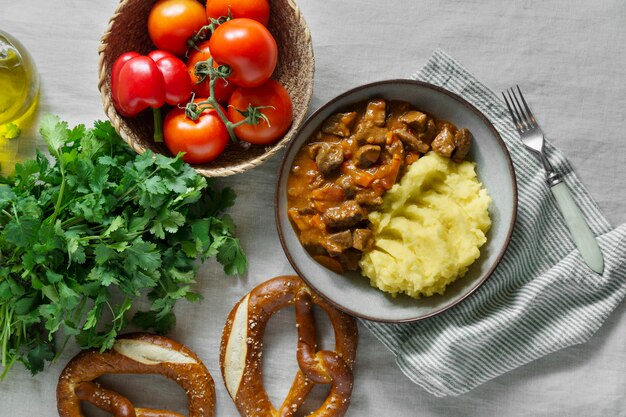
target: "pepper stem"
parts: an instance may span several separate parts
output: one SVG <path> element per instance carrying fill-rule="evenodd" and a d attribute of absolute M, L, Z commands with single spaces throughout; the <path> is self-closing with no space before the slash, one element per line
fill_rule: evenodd
<path fill-rule="evenodd" d="M 159 108 L 153 108 L 154 131 L 154 137 L 153 135 L 154 142 L 163 142 L 162 119 L 161 109 Z"/>

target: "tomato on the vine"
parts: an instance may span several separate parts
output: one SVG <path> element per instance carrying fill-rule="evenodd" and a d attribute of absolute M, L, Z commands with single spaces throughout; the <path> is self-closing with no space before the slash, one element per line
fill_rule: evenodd
<path fill-rule="evenodd" d="M 246 18 L 241 18 L 228 21 L 220 25 L 214 32 L 209 41 L 209 46 L 211 53 L 218 64 L 229 66 L 232 70 L 229 80 L 242 87 L 255 87 L 261 85 L 271 77 L 277 63 L 278 51 L 275 39 L 265 26 L 254 20 Z"/>
<path fill-rule="evenodd" d="M 270 7 L 269 0 L 207 0 L 206 7 L 206 13 L 208 18 L 218 19 L 219 17 L 228 16 L 229 10 L 232 18 L 249 18 L 258 21 L 266 27 L 268 23 L 270 14 Z"/>
<path fill-rule="evenodd" d="M 185 115 L 185 110 L 180 108 L 174 108 L 167 115 L 163 123 L 163 134 L 165 143 L 168 149 L 175 155 L 181 152 L 185 152 L 182 159 L 186 162 L 192 164 L 199 164 L 211 161 L 218 157 L 224 150 L 229 140 L 228 130 L 214 109 L 205 109 L 196 121 Z"/>
<path fill-rule="evenodd" d="M 208 21 L 204 7 L 197 0 L 159 0 L 153 7 L 150 12 L 148 19 L 148 31 L 151 39 L 158 49 L 166 50 L 180 56 L 184 55 L 187 50 L 187 43 L 189 39 L 193 37 L 200 28 L 207 25 Z"/>
<path fill-rule="evenodd" d="M 193 84 L 193 90 L 198 97 L 206 97 L 210 96 L 210 78 L 206 77 L 202 82 L 198 83 L 199 78 L 195 75 L 195 65 L 199 62 L 208 60 L 211 56 L 209 45 L 209 41 L 205 41 L 198 45 L 198 50 L 192 48 L 187 61 L 187 68 Z M 221 78 L 215 82 L 215 99 L 221 103 L 226 103 L 234 91 L 237 87 L 227 79 Z M 217 67 L 218 64 L 214 62 L 214 67 Z"/>
<path fill-rule="evenodd" d="M 240 139 L 253 144 L 262 145 L 272 144 L 282 137 L 290 127 L 293 117 L 292 103 L 288 93 L 280 83 L 274 80 L 269 80 L 261 86 L 250 88 L 237 88 L 229 100 L 228 113 L 231 123 L 238 123 L 246 117 L 240 112 L 245 112 L 250 106 L 262 108 L 258 109 L 267 119 L 261 117 L 256 125 L 243 124 L 234 128 L 236 136 Z"/>

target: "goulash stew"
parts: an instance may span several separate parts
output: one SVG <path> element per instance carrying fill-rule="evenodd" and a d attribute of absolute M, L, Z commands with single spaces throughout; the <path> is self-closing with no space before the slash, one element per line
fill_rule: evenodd
<path fill-rule="evenodd" d="M 368 214 L 383 204 L 383 194 L 399 180 L 407 167 L 431 150 L 459 162 L 465 158 L 469 151 L 472 139 L 471 133 L 465 128 L 459 129 L 451 123 L 436 119 L 431 115 L 416 109 L 406 102 L 377 99 L 355 105 L 354 110 L 331 115 L 296 154 L 287 182 L 288 214 L 302 244 L 317 262 L 338 273 L 356 270 L 362 253 L 370 249 L 374 242 L 372 233 L 368 228 Z"/>

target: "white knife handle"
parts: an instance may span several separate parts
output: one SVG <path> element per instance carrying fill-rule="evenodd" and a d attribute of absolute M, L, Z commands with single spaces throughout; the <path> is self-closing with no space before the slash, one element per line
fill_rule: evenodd
<path fill-rule="evenodd" d="M 603 256 L 595 237 L 585 219 L 583 214 L 574 200 L 567 186 L 564 181 L 552 186 L 551 189 L 571 234 L 574 242 L 580 252 L 582 257 L 589 267 L 597 273 L 602 274 L 604 267 Z"/>

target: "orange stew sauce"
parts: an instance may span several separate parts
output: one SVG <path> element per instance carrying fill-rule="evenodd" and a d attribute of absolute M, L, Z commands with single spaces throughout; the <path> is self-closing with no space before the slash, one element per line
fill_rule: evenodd
<path fill-rule="evenodd" d="M 367 219 L 369 212 L 379 209 L 383 203 L 382 195 L 399 180 L 408 166 L 418 160 L 420 156 L 431 150 L 460 161 L 468 154 L 472 136 L 467 129 L 458 129 L 451 123 L 437 120 L 429 114 L 419 111 L 406 102 L 376 99 L 354 105 L 352 110 L 331 115 L 297 153 L 287 180 L 288 214 L 301 243 L 317 262 L 338 273 L 357 270 L 362 252 L 369 250 L 375 242 Z"/>

